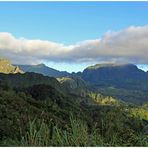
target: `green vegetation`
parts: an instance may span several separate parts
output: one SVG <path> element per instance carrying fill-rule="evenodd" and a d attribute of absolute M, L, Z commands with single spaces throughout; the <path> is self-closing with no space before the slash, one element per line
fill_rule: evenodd
<path fill-rule="evenodd" d="M 116 105 L 116 106 L 122 103 L 119 102 L 119 100 L 112 98 L 114 97 L 108 96 L 104 97 L 104 96 L 98 93 L 91 92 L 90 94 L 89 92 L 89 95 L 94 101 L 100 105 Z"/>
<path fill-rule="evenodd" d="M 147 119 L 139 109 L 139 115 L 135 117 L 135 113 L 137 113 L 137 106 L 130 106 L 126 104 L 120 103 L 114 99 L 110 97 L 105 97 L 96 93 L 91 93 L 90 95 L 93 100 L 92 102 L 87 102 L 83 99 L 80 99 L 75 96 L 70 96 L 57 90 L 53 86 L 42 84 L 35 85 L 19 90 L 20 89 L 15 90 L 11 88 L 4 82 L 0 82 L 0 141 L 0 146 L 148 146 L 146 134 L 147 128 Z M 146 104 L 142 106 L 145 110 L 144 114 L 147 115 Z M 76 101 L 77 98 L 79 101 Z"/>
<path fill-rule="evenodd" d="M 60 128 L 56 125 L 54 126 L 45 124 L 43 120 L 41 123 L 40 123 L 34 120 L 34 121 L 29 123 L 28 130 L 25 134 L 25 135 L 21 140 L 21 144 L 24 146 L 90 146 L 88 145 L 95 146 L 101 144 L 101 142 L 104 143 L 101 140 L 99 135 L 97 136 L 95 132 L 95 131 L 92 130 L 89 134 L 88 127 L 85 123 L 80 120 L 78 120 L 74 119 L 71 115 L 70 122 L 70 126 L 65 130 Z"/>
<path fill-rule="evenodd" d="M 144 119 L 148 121 L 148 107 L 145 107 L 144 105 L 142 106 L 132 107 L 129 109 L 132 115 L 141 119 Z"/>
<path fill-rule="evenodd" d="M 141 70 L 136 67 L 138 66 L 131 64 L 100 64 L 102 65 L 98 64 L 97 65 L 86 68 L 83 72 L 79 74 L 84 81 L 90 84 L 90 86 L 91 90 L 96 91 L 106 96 L 111 96 L 122 100 L 129 103 L 137 104 L 137 105 L 145 103 L 148 101 L 148 73 Z"/>
<path fill-rule="evenodd" d="M 20 65 L 20 68 L 25 72 L 33 72 L 42 74 L 45 76 L 49 76 L 56 77 L 58 81 L 59 81 L 66 92 L 83 97 L 86 97 L 88 92 L 93 91 L 97 91 L 103 95 L 112 97 L 123 101 L 126 102 L 138 105 L 142 105 L 142 104 L 147 102 L 148 98 L 147 99 L 148 93 L 148 73 L 143 71 L 133 64 L 119 63 L 103 63 L 87 67 L 83 72 L 73 73 L 68 73 L 64 71 L 58 71 L 47 66 L 43 64 L 35 65 Z M 26 85 L 27 80 L 22 80 L 16 83 L 14 82 L 16 79 L 20 79 L 21 78 L 16 78 L 15 80 L 10 83 L 15 87 L 14 85 L 22 83 L 21 85 Z M 35 80 L 35 82 L 30 82 L 34 85 L 39 83 Z M 46 84 L 48 84 L 44 80 L 40 80 L 41 83 L 41 81 Z"/>
<path fill-rule="evenodd" d="M 130 90 L 122 88 L 109 87 L 105 87 L 103 88 L 99 88 L 98 91 L 100 93 L 103 95 L 108 96 L 112 96 L 112 97 L 121 99 L 122 101 L 138 105 L 142 105 L 143 103 L 147 102 L 148 96 L 148 92 L 143 91 L 139 90 Z"/>
<path fill-rule="evenodd" d="M 14 74 L 10 74 L 8 75 L 0 73 L 0 79 L 8 84 L 10 87 L 18 89 L 26 88 L 31 86 L 41 84 L 45 84 L 50 85 L 54 87 L 58 90 L 62 90 L 62 88 L 60 84 L 55 78 L 51 77 L 44 76 L 40 74 L 34 73 L 29 73 L 19 74 L 21 73 Z"/>
<path fill-rule="evenodd" d="M 57 78 L 57 79 L 65 89 L 66 91 L 72 94 L 78 95 L 84 97 L 86 97 L 88 92 L 89 92 L 86 82 L 80 77 L 76 76 L 68 76 L 70 77 L 65 77 Z"/>
<path fill-rule="evenodd" d="M 56 78 L 44 76 L 41 74 L 34 73 L 14 74 L 15 72 L 10 72 L 14 67 L 7 61 L 2 60 L 5 63 L 0 65 L 7 65 L 5 69 L 4 68 L 0 74 L 0 146 L 148 146 L 147 137 L 148 120 L 147 87 L 147 74 L 139 70 L 133 65 L 112 66 L 104 65 L 97 65 L 86 70 L 82 73 L 76 74 L 74 73 L 66 77 Z M 43 72 L 47 72 L 49 69 L 43 65 L 38 65 L 35 69 L 43 70 Z M 126 78 L 122 80 L 121 76 Z M 101 66 L 105 68 L 97 68 Z"/>

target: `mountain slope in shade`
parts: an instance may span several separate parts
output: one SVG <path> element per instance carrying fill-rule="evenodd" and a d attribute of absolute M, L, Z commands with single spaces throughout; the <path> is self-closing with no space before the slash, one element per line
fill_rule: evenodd
<path fill-rule="evenodd" d="M 0 73 L 7 73 L 5 74 L 13 73 L 11 74 L 19 73 L 23 73 L 23 71 L 17 66 L 13 66 L 9 60 L 7 59 L 0 59 Z"/>
<path fill-rule="evenodd" d="M 90 88 L 103 94 L 104 95 L 110 96 L 121 99 L 121 100 L 132 103 L 136 104 L 140 104 L 148 101 L 148 73 L 141 70 L 136 67 L 138 66 L 131 64 L 98 64 L 93 66 L 88 67 L 81 73 L 77 73 L 77 75 L 82 76 L 80 77 L 88 83 L 89 83 L 91 87 Z"/>
<path fill-rule="evenodd" d="M 18 89 L 30 87 L 34 85 L 44 84 L 49 85 L 55 88 L 60 91 L 62 91 L 62 89 L 61 85 L 56 79 L 52 77 L 44 76 L 41 74 L 35 73 L 31 73 L 28 72 L 23 74 L 16 73 L 18 74 L 5 74 L 1 73 L 0 76 L 0 80 L 7 83 L 7 84 L 13 88 L 17 88 Z"/>
<path fill-rule="evenodd" d="M 86 83 L 81 77 L 75 76 L 67 76 L 69 77 L 65 77 L 57 78 L 57 79 L 66 90 L 71 94 L 80 95 L 78 96 L 86 97 L 88 93 L 89 92 L 88 87 Z"/>
<path fill-rule="evenodd" d="M 86 68 L 81 74 L 82 78 L 86 81 L 99 87 L 110 86 L 132 89 L 138 89 L 147 90 L 148 88 L 148 74 L 145 72 L 137 68 L 137 66 L 132 64 L 105 64 L 104 67 L 101 63 L 101 65 L 97 64 L 97 65 Z"/>
<path fill-rule="evenodd" d="M 49 67 L 44 64 L 39 64 L 37 65 L 19 65 L 20 68 L 25 72 L 33 72 L 43 74 L 44 76 L 57 77 L 61 77 L 69 75 L 69 73 L 65 71 L 59 71 Z"/>

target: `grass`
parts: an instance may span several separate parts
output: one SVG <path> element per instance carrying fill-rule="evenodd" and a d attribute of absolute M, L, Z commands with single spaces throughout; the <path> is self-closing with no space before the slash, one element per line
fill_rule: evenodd
<path fill-rule="evenodd" d="M 70 117 L 70 124 L 66 126 L 63 128 L 60 127 L 56 124 L 54 125 L 51 120 L 50 123 L 45 122 L 45 120 L 36 118 L 32 121 L 31 120 L 29 121 L 27 129 L 25 133 L 20 133 L 21 139 L 3 139 L 0 144 L 2 146 L 26 146 L 28 147 L 33 146 L 31 147 L 37 146 L 35 147 L 42 146 L 75 146 L 79 147 L 84 146 L 84 147 L 93 146 L 142 146 L 148 146 L 147 139 L 147 126 L 142 130 L 144 131 L 138 135 L 140 136 L 135 136 L 129 128 L 129 130 L 125 129 L 121 131 L 120 131 L 122 128 L 118 130 L 114 130 L 113 131 L 114 127 L 119 128 L 120 128 L 121 124 L 117 127 L 117 125 L 112 126 L 108 119 L 105 119 L 101 120 L 101 128 L 96 124 L 91 126 L 94 127 L 90 129 L 86 122 L 83 121 L 77 118 L 74 118 L 72 114 Z M 118 121 L 114 121 L 117 122 L 118 125 Z M 126 136 L 130 136 L 129 138 Z M 128 138 L 127 140 L 124 138 Z"/>
<path fill-rule="evenodd" d="M 52 123 L 48 125 L 43 121 L 38 121 L 40 120 L 34 119 L 34 120 L 29 122 L 28 127 L 28 129 L 24 136 L 23 135 L 21 141 L 20 145 L 23 146 L 100 146 L 103 144 L 103 140 L 102 140 L 100 135 L 98 134 L 96 130 L 92 130 L 90 134 L 88 127 L 86 123 L 78 119 L 74 119 L 72 115 L 70 118 L 70 126 L 66 129 L 62 129 L 57 126 L 58 125 L 53 126 Z"/>

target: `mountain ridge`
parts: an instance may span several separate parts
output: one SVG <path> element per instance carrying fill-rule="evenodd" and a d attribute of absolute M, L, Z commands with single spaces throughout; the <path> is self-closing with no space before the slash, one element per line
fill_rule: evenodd
<path fill-rule="evenodd" d="M 60 77 L 67 76 L 70 74 L 68 72 L 64 71 L 60 71 L 53 68 L 49 67 L 42 63 L 41 64 L 33 65 L 19 65 L 20 68 L 25 72 L 33 72 L 43 74 L 45 76 L 56 77 Z"/>
<path fill-rule="evenodd" d="M 137 68 L 137 66 L 131 63 L 103 63 L 99 64 L 100 63 L 93 65 L 92 65 L 85 68 L 84 70 L 87 69 L 95 69 L 102 68 L 106 67 L 104 68 L 111 67 L 117 67 L 121 66 L 119 67 L 128 66 L 136 66 Z"/>
<path fill-rule="evenodd" d="M 116 66 L 108 65 L 104 67 L 96 65 L 98 66 L 92 68 L 88 68 L 84 69 L 84 71 L 78 74 L 80 75 L 83 80 L 90 84 L 94 90 L 99 92 L 103 94 L 103 95 L 112 96 L 123 100 L 124 101 L 133 103 L 137 104 L 145 102 L 147 102 L 148 100 L 147 94 L 148 90 L 148 73 L 138 68 L 136 65 L 132 64 L 127 64 L 125 65 L 120 65 Z"/>
<path fill-rule="evenodd" d="M 51 77 L 55 77 L 58 81 L 54 81 L 54 83 L 53 84 L 56 84 L 59 80 L 59 84 L 55 87 L 59 89 L 58 90 L 62 89 L 66 92 L 71 93 L 74 95 L 78 95 L 83 97 L 87 95 L 87 93 L 91 92 L 92 91 L 96 91 L 106 96 L 111 96 L 120 99 L 124 101 L 133 103 L 137 102 L 138 104 L 140 103 L 147 102 L 148 98 L 147 99 L 148 91 L 148 73 L 143 71 L 133 64 L 114 64 L 112 63 L 98 64 L 91 66 L 88 67 L 83 70 L 83 72 L 73 73 L 61 72 L 52 68 L 46 66 L 45 64 L 41 63 L 42 64 L 34 65 L 35 66 L 26 65 L 26 70 L 23 72 L 27 72 L 26 73 L 22 75 L 15 74 L 17 75 L 11 76 L 11 74 L 7 77 L 3 75 L 1 75 L 1 79 L 3 78 L 8 79 L 10 84 L 15 87 L 24 86 L 22 85 L 28 86 L 29 82 L 30 79 L 32 84 L 38 84 L 38 80 L 42 83 L 46 84 L 49 82 L 48 84 L 52 84 L 51 82 L 53 82 L 50 78 L 46 78 L 46 76 Z"/>

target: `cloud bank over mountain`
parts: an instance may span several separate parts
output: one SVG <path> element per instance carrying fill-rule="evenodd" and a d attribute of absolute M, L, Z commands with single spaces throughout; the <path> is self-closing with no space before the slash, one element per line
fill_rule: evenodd
<path fill-rule="evenodd" d="M 9 58 L 15 63 L 23 64 L 27 64 L 40 63 L 41 61 L 64 62 L 74 62 L 79 63 L 95 61 L 110 61 L 123 62 L 144 63 L 148 63 L 148 25 L 144 26 L 132 26 L 123 30 L 115 32 L 111 31 L 106 32 L 101 38 L 94 40 L 88 40 L 81 42 L 77 43 L 73 45 L 66 46 L 60 43 L 53 42 L 46 40 L 39 40 L 41 39 L 31 40 L 23 38 L 17 38 L 10 33 L 6 32 L 0 32 L 0 56 Z"/>

